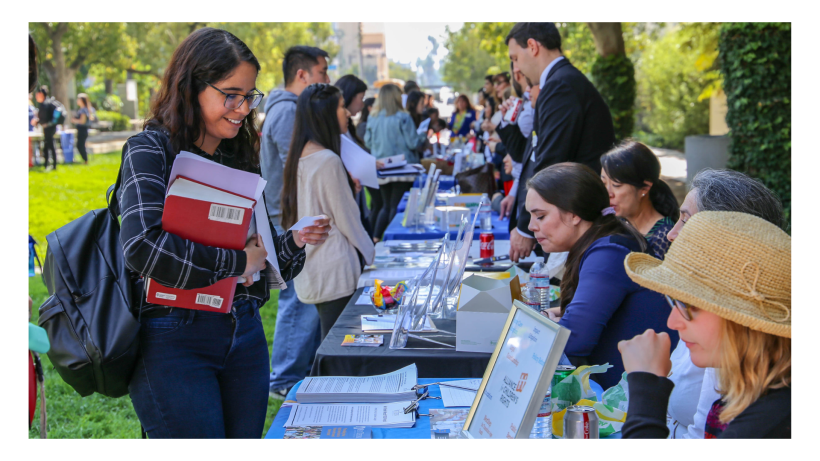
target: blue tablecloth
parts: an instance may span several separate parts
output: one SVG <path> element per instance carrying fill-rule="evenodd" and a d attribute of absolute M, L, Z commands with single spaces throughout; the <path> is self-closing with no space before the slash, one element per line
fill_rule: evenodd
<path fill-rule="evenodd" d="M 454 188 L 456 182 L 454 176 L 440 175 L 439 180 L 438 191 L 447 191 Z M 415 186 L 421 188 L 424 184 L 428 175 L 424 173 L 420 175 L 415 184 Z"/>
<path fill-rule="evenodd" d="M 431 434 L 429 417 L 420 416 L 413 428 L 396 428 L 392 429 L 372 428 L 372 439 L 431 439 Z M 285 430 L 284 426 L 292 408 L 283 406 L 278 412 L 265 437 L 267 439 L 283 439 Z M 431 408 L 444 408 L 442 400 L 436 399 L 425 399 L 420 402 L 420 413 L 427 414 Z M 291 389 L 286 398 L 285 403 L 296 401 L 296 393 L 302 382 L 301 380 Z M 600 400 L 603 391 L 598 384 L 590 379 L 590 385 Z M 428 388 L 430 396 L 441 397 L 439 386 L 435 385 Z M 453 379 L 425 379 L 418 379 L 419 384 L 426 384 L 443 381 L 449 381 Z M 620 432 L 612 435 L 620 437 Z"/>
<path fill-rule="evenodd" d="M 396 215 L 385 231 L 383 240 L 427 240 L 438 239 L 444 237 L 445 231 L 434 231 L 426 230 L 420 233 L 415 233 L 413 227 L 406 227 L 402 226 L 402 221 L 404 217 L 403 211 L 399 211 Z M 492 213 L 492 232 L 496 240 L 510 240 L 510 235 L 508 229 L 509 223 L 509 219 L 501 220 L 499 214 L 494 211 Z M 477 241 L 481 232 L 481 228 L 475 228 L 473 239 Z M 450 238 L 454 240 L 457 236 L 457 229 L 450 231 Z"/>

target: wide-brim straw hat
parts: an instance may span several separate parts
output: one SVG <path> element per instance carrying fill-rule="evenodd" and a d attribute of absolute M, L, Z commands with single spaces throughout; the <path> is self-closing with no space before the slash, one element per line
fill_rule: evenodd
<path fill-rule="evenodd" d="M 625 260 L 626 273 L 637 284 L 713 313 L 725 319 L 765 333 L 791 338 L 791 237 L 776 226 L 760 218 L 745 213 L 705 211 L 694 214 L 682 229 L 662 261 L 643 253 L 630 253 Z"/>

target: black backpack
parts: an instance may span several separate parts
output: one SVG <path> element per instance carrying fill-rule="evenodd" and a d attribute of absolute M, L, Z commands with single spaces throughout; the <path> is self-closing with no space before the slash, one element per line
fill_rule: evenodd
<path fill-rule="evenodd" d="M 59 101 L 52 97 L 50 100 L 51 104 L 54 106 L 53 117 L 52 123 L 56 125 L 60 125 L 65 123 L 67 111 L 64 105 Z"/>
<path fill-rule="evenodd" d="M 39 309 L 39 325 L 46 330 L 51 346 L 48 356 L 60 376 L 82 396 L 88 396 L 95 392 L 111 397 L 118 397 L 128 394 L 128 386 L 137 359 L 140 322 L 132 313 L 131 306 L 144 299 L 134 287 L 137 276 L 126 268 L 119 236 L 120 230 L 118 219 L 119 209 L 116 194 L 121 182 L 121 171 L 115 185 L 110 187 L 106 195 L 108 202 L 108 208 L 94 210 L 47 235 L 48 247 L 43 270 L 44 280 L 50 296 Z M 140 301 L 134 299 L 135 291 Z"/>

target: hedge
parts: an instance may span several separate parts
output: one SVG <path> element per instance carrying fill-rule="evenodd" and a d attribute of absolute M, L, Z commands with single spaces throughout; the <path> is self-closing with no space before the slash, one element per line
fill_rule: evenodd
<path fill-rule="evenodd" d="M 727 96 L 728 110 L 726 122 L 730 129 L 731 144 L 729 162 L 729 167 L 759 179 L 782 199 L 787 221 L 790 225 L 791 215 L 791 25 L 787 23 L 727 23 L 722 26 L 719 49 L 723 79 L 723 88 Z"/>
<path fill-rule="evenodd" d="M 127 131 L 131 129 L 131 124 L 130 119 L 128 116 L 121 114 L 117 112 L 107 111 L 97 111 L 96 113 L 99 120 L 102 121 L 109 121 L 113 122 L 112 131 Z"/>
<path fill-rule="evenodd" d="M 593 83 L 609 106 L 613 121 L 616 140 L 620 141 L 632 136 L 635 117 L 636 84 L 633 63 L 624 55 L 615 55 L 604 57 L 598 56 L 592 66 L 591 71 Z"/>

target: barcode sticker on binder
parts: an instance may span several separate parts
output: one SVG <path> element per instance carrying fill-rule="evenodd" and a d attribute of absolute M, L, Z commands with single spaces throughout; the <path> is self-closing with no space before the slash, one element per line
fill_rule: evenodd
<path fill-rule="evenodd" d="M 155 296 L 159 299 L 172 300 L 176 300 L 177 296 L 172 294 L 168 294 L 159 292 L 156 292 Z"/>
<path fill-rule="evenodd" d="M 196 298 L 195 303 L 209 306 L 215 308 L 220 308 L 223 302 L 223 298 L 217 296 L 204 294 L 197 294 Z"/>
<path fill-rule="evenodd" d="M 211 204 L 208 219 L 211 220 L 228 223 L 241 225 L 244 217 L 244 209 L 215 204 Z"/>

